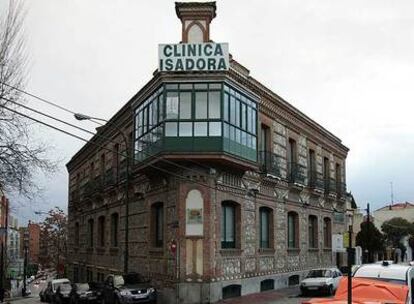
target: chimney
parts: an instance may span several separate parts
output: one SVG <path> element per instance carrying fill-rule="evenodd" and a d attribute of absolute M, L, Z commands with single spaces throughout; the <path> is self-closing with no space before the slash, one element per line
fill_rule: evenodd
<path fill-rule="evenodd" d="M 212 20 L 216 15 L 216 2 L 176 2 L 175 7 L 178 18 L 182 21 L 182 43 L 201 43 L 210 42 L 210 34 L 209 27 Z"/>

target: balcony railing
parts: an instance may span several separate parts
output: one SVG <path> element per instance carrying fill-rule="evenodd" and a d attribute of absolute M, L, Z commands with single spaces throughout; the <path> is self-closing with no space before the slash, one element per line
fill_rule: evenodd
<path fill-rule="evenodd" d="M 264 173 L 272 175 L 277 177 L 281 177 L 280 172 L 278 157 L 277 155 L 271 152 L 267 151 L 259 151 L 258 155 L 258 159 L 260 167 L 260 171 Z"/>
<path fill-rule="evenodd" d="M 341 182 L 336 182 L 336 190 L 338 197 L 344 197 L 346 193 L 346 184 Z"/>
<path fill-rule="evenodd" d="M 115 185 L 117 181 L 116 176 L 116 171 L 112 168 L 110 169 L 108 169 L 105 173 L 104 182 L 104 186 L 106 187 L 110 187 Z"/>
<path fill-rule="evenodd" d="M 304 167 L 298 163 L 292 162 L 288 164 L 288 179 L 290 183 L 295 183 L 304 185 L 305 184 L 305 180 Z"/>
<path fill-rule="evenodd" d="M 325 192 L 336 192 L 336 183 L 335 179 L 331 178 L 327 178 L 323 181 L 325 182 Z"/>
<path fill-rule="evenodd" d="M 315 189 L 324 189 L 324 182 L 322 177 L 315 171 L 311 171 L 309 177 L 309 187 Z"/>

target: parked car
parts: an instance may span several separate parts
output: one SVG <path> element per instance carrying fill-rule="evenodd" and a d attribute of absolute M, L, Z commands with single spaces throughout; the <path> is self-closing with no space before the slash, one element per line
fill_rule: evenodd
<path fill-rule="evenodd" d="M 138 273 L 130 273 L 126 275 L 109 275 L 106 279 L 104 284 L 103 293 L 103 297 L 102 302 L 105 304 L 113 304 L 146 303 L 156 303 L 157 297 L 157 292 L 155 288 L 150 284 L 150 281 L 144 278 Z"/>
<path fill-rule="evenodd" d="M 57 288 L 54 296 L 54 300 L 53 302 L 57 304 L 68 304 L 70 299 L 70 296 L 72 288 L 71 284 L 60 284 Z"/>
<path fill-rule="evenodd" d="M 414 267 L 410 265 L 392 264 L 385 263 L 381 264 L 367 264 L 358 266 L 353 274 L 352 283 L 352 303 L 365 304 L 383 304 L 387 303 L 400 304 L 414 304 Z M 302 304 L 341 304 L 347 302 L 348 292 L 348 277 L 343 277 L 335 294 L 334 298 L 315 298 L 302 302 Z"/>
<path fill-rule="evenodd" d="M 46 302 L 53 303 L 55 302 L 55 294 L 58 287 L 62 285 L 69 285 L 70 287 L 70 282 L 68 279 L 64 278 L 65 279 L 59 279 L 53 280 L 48 282 L 47 286 L 43 293 L 43 297 Z"/>
<path fill-rule="evenodd" d="M 326 294 L 333 295 L 339 284 L 340 280 L 342 277 L 342 273 L 336 268 L 322 268 L 318 269 L 314 269 L 309 272 L 305 279 L 301 281 L 300 286 L 301 292 L 303 296 L 311 292 L 317 292 Z"/>
<path fill-rule="evenodd" d="M 70 293 L 70 303 L 72 304 L 87 303 L 92 303 L 97 301 L 98 299 L 97 290 L 92 288 L 90 284 L 86 283 L 77 283 L 72 285 L 72 289 Z"/>
<path fill-rule="evenodd" d="M 95 292 L 97 297 L 97 302 L 100 303 L 102 302 L 103 294 L 104 282 L 89 282 L 88 284 L 91 290 Z"/>

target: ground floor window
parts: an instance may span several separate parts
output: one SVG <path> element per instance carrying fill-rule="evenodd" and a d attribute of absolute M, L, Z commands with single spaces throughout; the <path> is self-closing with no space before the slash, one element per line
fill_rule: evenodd
<path fill-rule="evenodd" d="M 241 295 L 241 285 L 231 285 L 224 287 L 222 290 L 223 299 L 225 299 L 235 297 L 240 297 Z"/>
<path fill-rule="evenodd" d="M 236 248 L 236 205 L 231 202 L 224 202 L 222 203 L 221 226 L 221 242 L 222 248 Z"/>

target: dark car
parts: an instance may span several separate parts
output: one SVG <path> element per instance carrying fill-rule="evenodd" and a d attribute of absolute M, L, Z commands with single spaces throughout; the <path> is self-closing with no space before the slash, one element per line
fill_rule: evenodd
<path fill-rule="evenodd" d="M 55 294 L 54 293 L 53 303 L 60 304 L 69 304 L 70 296 L 72 288 L 73 287 L 69 284 L 60 284 L 57 288 Z"/>
<path fill-rule="evenodd" d="M 97 301 L 98 299 L 97 290 L 92 288 L 90 284 L 86 283 L 77 283 L 72 285 L 72 289 L 70 293 L 70 304 L 87 303 L 93 303 Z"/>
<path fill-rule="evenodd" d="M 149 303 L 156 303 L 157 297 L 157 290 L 151 285 L 149 280 L 137 273 L 130 273 L 126 275 L 109 275 L 105 281 L 103 291 L 103 298 L 102 300 L 103 304 L 126 304 Z"/>
<path fill-rule="evenodd" d="M 104 286 L 104 282 L 89 282 L 88 284 L 91 290 L 95 292 L 97 297 L 97 302 L 100 303 L 102 302 L 103 290 Z"/>

